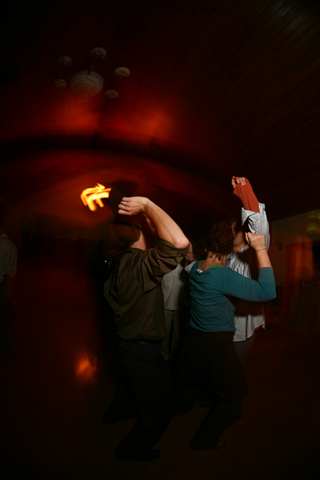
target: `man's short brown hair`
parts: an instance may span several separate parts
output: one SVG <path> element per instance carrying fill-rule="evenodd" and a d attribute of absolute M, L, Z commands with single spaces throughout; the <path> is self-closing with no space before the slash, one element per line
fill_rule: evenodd
<path fill-rule="evenodd" d="M 141 224 L 144 219 L 143 219 L 141 215 L 127 216 L 129 215 L 117 215 L 114 220 L 114 231 L 116 236 L 124 246 L 125 248 L 129 247 L 140 239 L 140 236 L 142 231 Z"/>

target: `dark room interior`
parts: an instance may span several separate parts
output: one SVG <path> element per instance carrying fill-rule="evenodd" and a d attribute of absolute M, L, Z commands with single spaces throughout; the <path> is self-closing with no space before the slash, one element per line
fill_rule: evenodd
<path fill-rule="evenodd" d="M 320 146 L 320 1 L 314 0 L 50 0 L 9 3 L 1 8 L 0 105 L 0 204 L 4 206 L 3 229 L 18 248 L 18 262 L 7 310 L 11 351 L 0 359 L 1 394 L 0 479 L 66 480 L 269 480 L 316 479 L 320 441 L 320 275 L 319 256 L 320 234 L 319 158 Z M 275 272 L 278 297 L 265 305 L 266 329 L 261 331 L 244 366 L 249 393 L 243 404 L 243 418 L 224 433 L 226 444 L 221 450 L 196 452 L 187 446 L 208 410 L 197 406 L 187 414 L 174 418 L 158 445 L 162 458 L 146 463 L 116 461 L 114 454 L 117 445 L 133 426 L 134 420 L 104 426 L 101 418 L 117 387 L 117 365 L 113 333 L 103 292 L 106 259 L 117 243 L 111 226 L 122 196 L 146 196 L 168 212 L 198 246 L 205 226 L 214 219 L 230 218 L 240 212 L 241 203 L 233 193 L 231 176 L 248 177 L 260 202 L 265 203 L 271 234 L 270 258 Z M 94 189 L 99 183 L 107 194 L 98 201 L 85 204 L 80 195 L 87 189 Z"/>

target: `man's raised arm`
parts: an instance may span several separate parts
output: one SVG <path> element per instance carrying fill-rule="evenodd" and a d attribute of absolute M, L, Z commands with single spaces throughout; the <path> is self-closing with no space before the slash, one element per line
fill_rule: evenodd
<path fill-rule="evenodd" d="M 259 212 L 259 203 L 254 192 L 250 183 L 245 177 L 239 177 L 233 176 L 231 182 L 234 189 L 234 194 L 240 198 L 242 202 L 245 209 L 250 211 Z"/>
<path fill-rule="evenodd" d="M 264 204 L 259 203 L 257 198 L 248 179 L 244 177 L 237 177 L 233 176 L 231 182 L 234 189 L 234 194 L 240 198 L 243 204 L 243 207 L 241 216 L 242 224 L 248 221 L 248 226 L 251 232 L 258 232 L 264 234 L 267 249 L 269 248 L 270 240 L 269 225 Z"/>
<path fill-rule="evenodd" d="M 173 244 L 177 248 L 185 248 L 189 245 L 189 241 L 180 228 L 172 218 L 158 206 L 146 197 L 123 197 L 119 205 L 118 213 L 121 215 L 135 215 L 143 212 L 148 219 L 149 219 L 157 234 L 160 238 Z"/>

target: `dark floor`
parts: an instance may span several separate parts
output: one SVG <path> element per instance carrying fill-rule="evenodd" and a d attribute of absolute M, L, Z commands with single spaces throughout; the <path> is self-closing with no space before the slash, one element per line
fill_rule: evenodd
<path fill-rule="evenodd" d="M 114 459 L 114 451 L 119 441 L 132 427 L 133 421 L 107 426 L 101 422 L 102 412 L 112 397 L 116 387 L 109 374 L 108 366 L 113 364 L 112 349 L 103 351 L 97 319 L 99 315 L 94 289 L 83 272 L 60 267 L 26 264 L 19 266 L 12 296 L 11 325 L 10 330 L 15 350 L 14 357 L 0 360 L 1 406 L 1 454 L 0 479 L 5 480 L 13 478 L 23 479 L 110 480 L 191 480 L 195 479 L 240 480 L 315 479 L 319 470 L 320 424 L 320 336 L 302 336 L 283 327 L 274 327 L 260 332 L 247 361 L 245 370 L 249 388 L 249 396 L 243 403 L 244 411 L 243 418 L 225 433 L 226 446 L 219 451 L 196 452 L 189 449 L 188 444 L 208 411 L 195 407 L 193 411 L 174 419 L 158 446 L 163 454 L 160 459 L 147 463 L 120 462 Z"/>

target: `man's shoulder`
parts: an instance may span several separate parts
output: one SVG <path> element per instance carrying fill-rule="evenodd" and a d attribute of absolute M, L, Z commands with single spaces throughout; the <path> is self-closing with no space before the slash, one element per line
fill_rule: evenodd
<path fill-rule="evenodd" d="M 126 262 L 135 257 L 140 257 L 144 255 L 146 251 L 138 248 L 129 247 L 127 248 L 119 251 L 112 254 L 109 258 L 108 263 L 113 264 L 118 264 Z"/>
<path fill-rule="evenodd" d="M 106 260 L 106 266 L 107 278 L 110 278 L 111 273 L 118 269 L 125 259 L 130 257 L 132 253 L 131 248 L 127 248 L 125 249 L 119 250 L 110 254 Z"/>

